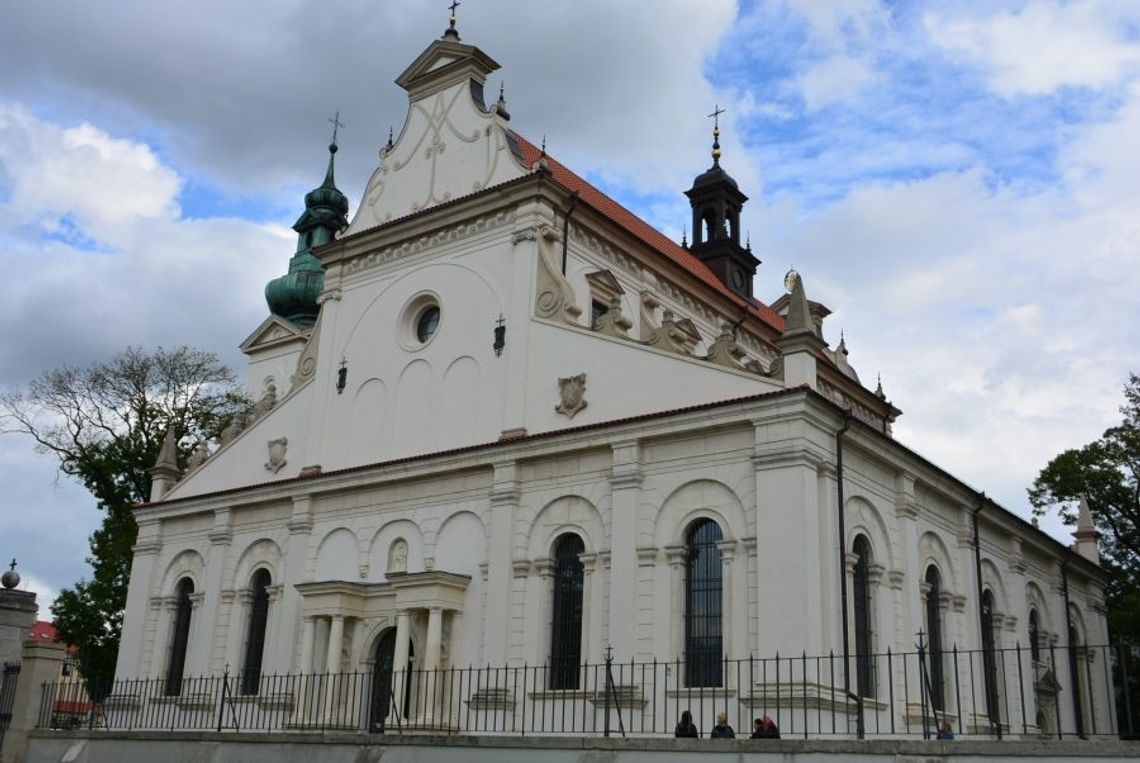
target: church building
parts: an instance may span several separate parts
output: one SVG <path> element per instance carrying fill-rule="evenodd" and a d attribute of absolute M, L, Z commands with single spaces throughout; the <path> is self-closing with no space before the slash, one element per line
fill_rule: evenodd
<path fill-rule="evenodd" d="M 845 344 L 824 339 L 828 308 L 809 298 L 811 275 L 766 273 L 740 231 L 747 196 L 729 173 L 714 129 L 710 164 L 684 192 L 691 205 L 691 241 L 676 241 L 654 229 L 512 128 L 505 99 L 489 100 L 484 90 L 497 62 L 461 39 L 453 23 L 394 80 L 409 96 L 404 126 L 385 143 L 356 210 L 335 183 L 333 142 L 323 182 L 305 197 L 289 271 L 265 287 L 269 315 L 242 342 L 254 410 L 180 464 L 172 431 L 154 468 L 152 501 L 136 508 L 138 529 L 116 679 L 158 679 L 168 701 L 191 700 L 190 677 L 231 675 L 235 694 L 273 705 L 299 723 L 305 701 L 298 691 L 267 690 L 266 676 L 368 674 L 394 691 L 391 706 L 405 723 L 455 724 L 437 686 L 404 674 L 538 665 L 522 686 L 481 687 L 453 701 L 508 717 L 522 706 L 569 697 L 588 713 L 592 665 L 639 666 L 616 679 L 629 713 L 686 690 L 718 692 L 717 707 L 748 719 L 761 698 L 788 691 L 809 722 L 854 731 L 856 707 L 868 724 L 910 724 L 928 714 L 966 734 L 1106 732 L 1113 716 L 1105 654 L 1084 647 L 1107 643 L 1102 572 L 1086 507 L 1073 548 L 1058 542 L 894 439 L 891 425 L 902 412 L 855 373 Z M 762 676 L 739 666 L 778 655 L 796 657 L 796 666 Z M 108 701 L 139 709 L 152 700 L 118 689 Z M 705 165 L 703 149 L 693 148 L 694 171 Z"/>

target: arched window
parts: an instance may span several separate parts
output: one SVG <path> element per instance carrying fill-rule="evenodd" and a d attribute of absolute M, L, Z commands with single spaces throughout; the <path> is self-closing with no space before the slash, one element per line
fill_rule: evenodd
<path fill-rule="evenodd" d="M 550 689 L 577 689 L 579 685 L 581 650 L 584 568 L 579 556 L 584 552 L 584 543 L 578 535 L 566 532 L 557 539 L 554 546 L 554 577 Z"/>
<path fill-rule="evenodd" d="M 1070 676 L 1071 686 L 1073 687 L 1072 696 L 1076 730 L 1078 736 L 1083 737 L 1085 733 L 1085 724 L 1083 708 L 1083 692 L 1084 688 L 1079 665 L 1084 654 L 1078 629 L 1071 610 L 1068 615 L 1069 659 Z"/>
<path fill-rule="evenodd" d="M 686 539 L 685 620 L 685 652 L 687 685 L 691 687 L 720 686 L 722 682 L 722 556 L 717 544 L 722 538 L 721 528 L 711 519 L 701 519 L 689 528 Z"/>
<path fill-rule="evenodd" d="M 997 658 L 995 646 L 994 623 L 994 599 L 992 591 L 987 589 L 982 594 L 981 621 L 984 677 L 988 717 L 991 723 L 996 724 L 1000 722 L 998 695 L 997 666 Z"/>
<path fill-rule="evenodd" d="M 703 240 L 711 242 L 719 238 L 716 228 L 716 217 L 715 212 L 711 209 L 704 211 L 703 218 L 704 236 Z"/>
<path fill-rule="evenodd" d="M 242 693 L 248 695 L 259 694 L 259 689 L 269 606 L 269 594 L 268 589 L 271 583 L 271 577 L 267 569 L 259 569 L 253 575 L 251 581 L 251 602 L 241 686 Z"/>
<path fill-rule="evenodd" d="M 943 655 L 940 598 L 942 592 L 940 576 L 937 568 L 932 565 L 926 570 L 925 581 L 928 587 L 926 602 L 926 619 L 929 668 L 927 678 L 928 684 L 927 688 L 933 709 L 940 711 L 944 709 Z"/>
<path fill-rule="evenodd" d="M 854 614 L 856 661 L 857 685 L 860 696 L 867 697 L 874 697 L 873 647 L 872 640 L 872 612 L 871 589 L 869 578 L 870 544 L 865 536 L 859 534 L 854 541 L 853 550 L 856 558 L 853 572 Z"/>
<path fill-rule="evenodd" d="M 194 592 L 194 583 L 189 577 L 184 577 L 177 583 L 175 595 L 176 601 L 172 637 L 165 686 L 165 695 L 176 696 L 180 695 L 185 665 L 193 605 L 190 597 Z"/>
<path fill-rule="evenodd" d="M 1036 609 L 1031 609 L 1029 613 L 1029 631 L 1028 636 L 1032 662 L 1041 662 L 1040 646 L 1039 623 L 1039 617 Z"/>

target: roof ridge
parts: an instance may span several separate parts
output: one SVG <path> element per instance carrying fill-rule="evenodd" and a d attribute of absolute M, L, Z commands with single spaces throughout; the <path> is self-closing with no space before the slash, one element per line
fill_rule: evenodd
<path fill-rule="evenodd" d="M 579 192 L 581 199 L 652 248 L 732 301 L 747 307 L 751 313 L 777 332 L 784 331 L 785 319 L 760 300 L 744 298 L 732 291 L 700 260 L 678 244 L 546 152 L 546 158 L 555 179 L 570 189 Z M 511 130 L 512 134 L 522 149 L 524 164 L 529 167 L 540 156 L 540 149 L 517 131 Z"/>

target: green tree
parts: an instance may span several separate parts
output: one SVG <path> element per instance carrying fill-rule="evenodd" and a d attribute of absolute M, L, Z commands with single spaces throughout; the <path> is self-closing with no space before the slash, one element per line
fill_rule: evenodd
<path fill-rule="evenodd" d="M 137 528 L 131 507 L 150 498 L 151 478 L 147 470 L 154 465 L 168 427 L 177 437 L 179 464 L 184 465 L 190 453 L 236 417 L 247 416 L 251 402 L 240 392 L 235 375 L 211 353 L 184 347 L 171 350 L 129 348 L 111 359 L 86 368 L 64 367 L 43 373 L 25 389 L 0 394 L 0 431 L 30 436 L 39 452 L 56 457 L 61 472 L 80 481 L 92 495 L 103 514 L 102 524 L 90 537 L 92 575 L 61 592 L 51 610 L 62 641 L 78 646 L 79 667 L 95 700 L 113 677 Z"/>
<path fill-rule="evenodd" d="M 1096 527 L 1101 535 L 1099 547 L 1101 563 L 1111 577 L 1105 591 L 1109 626 L 1112 636 L 1140 644 L 1140 376 L 1132 374 L 1124 387 L 1125 403 L 1120 410 L 1124 417 L 1121 423 L 1106 430 L 1099 439 L 1080 448 L 1065 451 L 1050 461 L 1029 489 L 1029 498 L 1038 514 L 1057 509 L 1065 524 L 1076 524 L 1076 509 L 1081 495 L 1088 499 Z"/>

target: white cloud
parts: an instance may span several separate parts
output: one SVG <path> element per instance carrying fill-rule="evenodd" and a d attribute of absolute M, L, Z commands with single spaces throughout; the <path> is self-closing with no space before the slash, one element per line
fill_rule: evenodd
<path fill-rule="evenodd" d="M 121 226 L 137 219 L 177 216 L 177 197 L 183 183 L 174 171 L 162 165 L 148 146 L 113 137 L 89 124 L 63 128 L 37 120 L 24 109 L 10 104 L 0 104 L 0 160 L 10 183 L 8 205 L 11 212 L 36 222 L 49 230 L 57 230 L 65 217 L 89 236 L 112 242 Z"/>
<path fill-rule="evenodd" d="M 1140 6 L 1134 3 L 1085 2 L 1032 2 L 1015 11 L 997 13 L 982 19 L 948 18 L 932 13 L 923 18 L 926 29 L 932 41 L 954 54 L 961 54 L 987 69 L 991 88 L 1002 96 L 1047 94 L 1065 86 L 1100 88 L 1117 83 L 1140 64 L 1140 42 L 1126 37 L 1125 31 L 1140 21 Z"/>
<path fill-rule="evenodd" d="M 886 393 L 906 412 L 895 427 L 897 438 L 1023 515 L 1029 509 L 1024 491 L 1048 460 L 1063 450 L 1089 442 L 1119 419 L 1120 389 L 1135 361 L 1136 318 L 1140 313 L 1140 193 L 1131 172 L 1114 170 L 1113 157 L 1125 154 L 1124 167 L 1136 159 L 1127 137 L 1140 134 L 1140 96 L 1108 122 L 1078 130 L 1062 152 L 1065 183 L 1029 194 L 990 181 L 982 169 L 936 175 L 920 180 L 865 184 L 816 215 L 801 218 L 781 209 L 765 210 L 765 238 L 760 247 L 775 270 L 792 261 L 804 276 L 810 296 L 822 298 L 835 312 L 826 326 L 832 339 L 845 327 L 851 361 L 867 380 L 881 370 Z"/>
<path fill-rule="evenodd" d="M 789 0 L 789 4 L 809 25 L 812 41 L 819 46 L 830 49 L 842 49 L 852 42 L 863 41 L 879 32 L 890 23 L 890 10 L 879 0 Z"/>
<path fill-rule="evenodd" d="M 876 76 L 872 67 L 867 61 L 843 55 L 837 55 L 810 67 L 798 77 L 797 83 L 802 94 L 808 112 L 814 112 L 833 104 L 850 102 L 858 100 L 863 89 L 875 81 Z"/>

